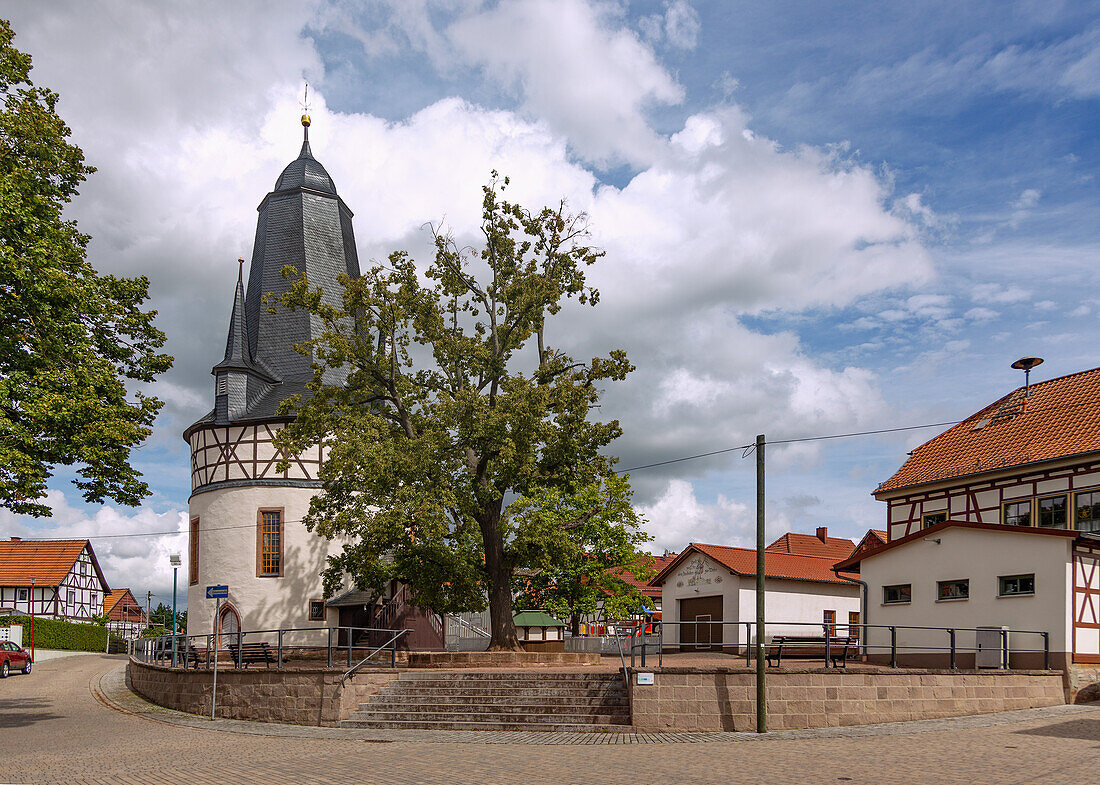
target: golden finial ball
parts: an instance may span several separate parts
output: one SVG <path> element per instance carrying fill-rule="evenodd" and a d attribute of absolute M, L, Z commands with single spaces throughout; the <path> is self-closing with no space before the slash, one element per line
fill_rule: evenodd
<path fill-rule="evenodd" d="M 311 123 L 311 117 L 307 114 L 303 114 L 301 118 L 301 124 L 305 127 L 309 127 Z"/>

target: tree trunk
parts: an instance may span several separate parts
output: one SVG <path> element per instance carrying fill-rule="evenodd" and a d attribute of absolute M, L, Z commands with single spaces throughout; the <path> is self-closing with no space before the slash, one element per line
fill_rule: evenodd
<path fill-rule="evenodd" d="M 581 615 L 578 611 L 571 614 L 571 632 L 573 636 L 579 636 L 580 632 L 580 621 Z"/>
<path fill-rule="evenodd" d="M 514 623 L 513 603 L 511 589 L 511 572 L 504 563 L 504 546 L 499 527 L 499 512 L 496 516 L 491 514 L 481 524 L 485 553 L 491 633 L 489 651 L 523 651 L 518 640 Z"/>

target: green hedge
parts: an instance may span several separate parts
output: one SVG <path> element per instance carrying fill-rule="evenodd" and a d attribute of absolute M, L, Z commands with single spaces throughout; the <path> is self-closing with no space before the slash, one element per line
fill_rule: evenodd
<path fill-rule="evenodd" d="M 81 651 L 105 651 L 107 642 L 107 628 L 100 626 L 36 617 L 34 621 L 35 648 Z M 30 617 L 20 616 L 0 616 L 0 627 L 16 624 L 23 626 L 23 642 L 24 648 L 30 649 Z"/>

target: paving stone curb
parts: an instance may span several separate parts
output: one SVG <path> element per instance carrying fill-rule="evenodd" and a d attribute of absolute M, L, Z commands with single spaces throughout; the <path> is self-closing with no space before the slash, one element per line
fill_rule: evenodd
<path fill-rule="evenodd" d="M 273 737 L 349 740 L 378 743 L 420 743 L 570 745 L 670 744 L 750 742 L 766 743 L 770 741 L 888 736 L 1022 724 L 1062 717 L 1100 718 L 1100 705 L 1067 705 L 952 718 L 830 728 L 774 731 L 764 734 L 745 732 L 695 732 L 673 733 L 483 731 L 382 730 L 305 726 L 223 719 L 213 720 L 155 705 L 133 692 L 128 685 L 126 665 L 122 664 L 95 677 L 90 686 L 92 693 L 110 708 L 145 719 L 188 728 Z"/>

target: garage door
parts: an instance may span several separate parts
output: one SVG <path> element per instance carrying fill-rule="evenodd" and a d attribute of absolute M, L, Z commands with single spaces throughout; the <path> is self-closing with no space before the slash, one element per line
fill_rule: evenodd
<path fill-rule="evenodd" d="M 680 640 L 683 648 L 698 650 L 721 649 L 722 643 L 723 596 L 712 596 L 679 600 Z"/>

